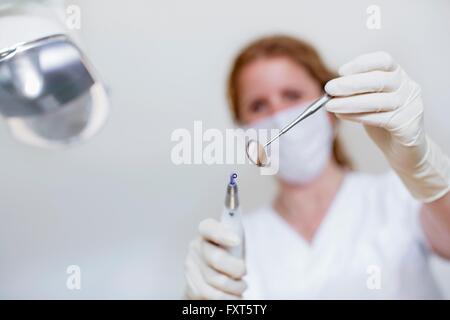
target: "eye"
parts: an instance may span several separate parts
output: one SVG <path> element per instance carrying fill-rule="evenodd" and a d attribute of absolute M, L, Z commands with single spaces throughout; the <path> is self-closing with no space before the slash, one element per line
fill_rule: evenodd
<path fill-rule="evenodd" d="M 303 95 L 302 92 L 301 92 L 297 90 L 288 89 L 283 91 L 283 98 L 291 102 L 295 102 L 301 99 Z"/>
<path fill-rule="evenodd" d="M 267 109 L 268 106 L 265 100 L 259 99 L 261 100 L 256 100 L 250 104 L 249 109 L 250 112 L 253 113 L 258 113 L 262 112 Z"/>

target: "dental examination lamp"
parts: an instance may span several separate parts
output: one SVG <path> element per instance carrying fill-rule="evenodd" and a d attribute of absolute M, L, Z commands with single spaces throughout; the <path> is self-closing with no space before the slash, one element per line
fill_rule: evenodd
<path fill-rule="evenodd" d="M 88 140 L 101 129 L 107 119 L 109 108 L 109 102 L 104 86 L 99 80 L 86 57 L 75 42 L 73 31 L 68 29 L 65 23 L 63 1 L 8 1 L 0 0 L 0 117 L 5 120 L 13 136 L 18 140 L 31 145 L 47 148 L 70 145 Z"/>

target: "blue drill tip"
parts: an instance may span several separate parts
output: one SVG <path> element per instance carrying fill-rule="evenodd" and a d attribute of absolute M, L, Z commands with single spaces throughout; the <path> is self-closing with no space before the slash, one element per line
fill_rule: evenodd
<path fill-rule="evenodd" d="M 237 175 L 236 173 L 232 173 L 230 176 L 230 180 L 229 184 L 234 186 L 236 183 Z"/>

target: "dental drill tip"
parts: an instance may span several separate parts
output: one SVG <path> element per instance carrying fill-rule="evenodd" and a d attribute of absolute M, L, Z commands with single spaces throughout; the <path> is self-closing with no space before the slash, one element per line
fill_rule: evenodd
<path fill-rule="evenodd" d="M 230 176 L 230 180 L 229 184 L 234 186 L 236 183 L 237 175 L 236 173 L 232 173 Z"/>

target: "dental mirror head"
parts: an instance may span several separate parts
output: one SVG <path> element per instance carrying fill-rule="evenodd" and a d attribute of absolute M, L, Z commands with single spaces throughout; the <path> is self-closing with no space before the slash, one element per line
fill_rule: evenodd
<path fill-rule="evenodd" d="M 258 141 L 254 140 L 249 140 L 247 143 L 246 149 L 246 153 L 249 160 L 255 165 L 260 167 L 264 167 L 268 165 L 268 157 L 266 151 L 265 146 L 259 143 Z"/>

